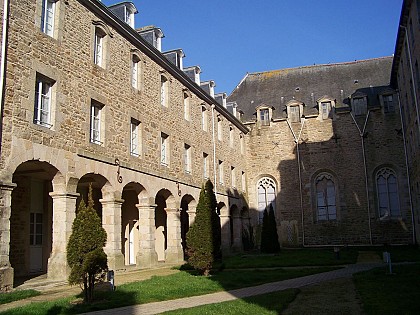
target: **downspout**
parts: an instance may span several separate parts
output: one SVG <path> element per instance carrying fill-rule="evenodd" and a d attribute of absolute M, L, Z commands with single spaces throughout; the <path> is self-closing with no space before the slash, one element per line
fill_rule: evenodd
<path fill-rule="evenodd" d="M 362 151 L 364 168 L 365 178 L 366 197 L 367 199 L 368 221 L 369 231 L 370 245 L 373 245 L 372 236 L 371 222 L 370 205 L 369 191 L 368 182 L 368 176 L 366 158 L 364 141 L 364 137 L 366 127 L 370 112 L 370 110 L 368 110 L 363 128 L 361 131 L 354 117 L 352 112 L 350 112 L 350 114 L 359 132 L 359 134 L 361 138 Z"/>
<path fill-rule="evenodd" d="M 400 27 L 404 29 L 405 33 L 405 37 L 407 44 L 408 55 L 409 59 L 410 67 L 410 71 L 412 84 L 412 88 L 414 96 L 414 100 L 416 109 L 417 119 L 418 131 L 419 137 L 420 135 L 420 120 L 418 104 L 417 96 L 417 92 L 414 75 L 413 69 L 411 52 L 410 45 L 410 41 L 406 26 L 404 26 L 400 25 Z"/>
<path fill-rule="evenodd" d="M 302 232 L 302 246 L 305 247 L 305 239 L 304 218 L 303 202 L 302 187 L 301 171 L 300 156 L 299 143 L 305 120 L 304 116 L 302 119 L 301 128 L 298 137 L 296 137 L 296 135 L 293 130 L 288 120 L 286 120 L 294 138 L 294 141 L 296 145 L 297 158 L 298 168 L 298 175 L 299 183 L 300 199 L 301 216 Z"/>
<path fill-rule="evenodd" d="M 211 105 L 212 113 L 212 133 L 213 151 L 213 164 L 214 182 L 214 191 L 216 195 L 217 193 L 217 183 L 216 164 L 216 151 L 215 132 L 215 114 L 214 116 L 215 105 L 213 104 Z"/>
<path fill-rule="evenodd" d="M 3 121 L 3 117 L 5 93 L 5 83 L 6 61 L 6 52 L 7 42 L 8 26 L 9 4 L 9 0 L 4 0 L 3 16 L 2 23 L 2 35 L 1 44 L 0 79 L 0 103 L 1 101 L 0 110 L 0 158 L 2 151 L 2 143 Z"/>
<path fill-rule="evenodd" d="M 409 171 L 408 160 L 407 150 L 406 143 L 406 137 L 403 118 L 402 115 L 402 111 L 399 91 L 397 94 L 398 100 L 398 104 L 400 112 L 400 117 L 402 129 L 403 136 L 404 150 L 405 161 L 406 167 L 407 179 L 409 198 L 411 214 L 412 226 L 412 234 L 413 244 L 417 244 L 415 229 L 415 223 L 413 207 L 411 191 L 411 180 Z"/>

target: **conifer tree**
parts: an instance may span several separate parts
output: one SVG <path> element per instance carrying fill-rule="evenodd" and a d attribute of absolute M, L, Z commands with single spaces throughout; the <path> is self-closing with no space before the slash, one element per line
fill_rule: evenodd
<path fill-rule="evenodd" d="M 278 240 L 277 226 L 276 223 L 274 211 L 271 204 L 268 212 L 267 209 L 264 210 L 263 221 L 261 236 L 261 245 L 260 250 L 264 253 L 276 253 L 280 251 L 280 246 Z"/>
<path fill-rule="evenodd" d="M 209 273 L 213 264 L 214 260 L 220 256 L 221 230 L 219 218 L 216 212 L 217 203 L 215 195 L 213 191 L 213 185 L 209 179 L 201 190 L 198 204 L 196 210 L 196 217 L 194 222 L 187 233 L 187 240 L 188 262 L 192 267 L 207 276 Z"/>
<path fill-rule="evenodd" d="M 93 293 L 96 276 L 107 269 L 107 257 L 103 249 L 105 245 L 107 236 L 106 232 L 102 226 L 101 221 L 94 208 L 94 202 L 92 196 L 92 186 L 90 186 L 88 196 L 88 205 L 82 200 L 79 205 L 78 212 L 72 226 L 72 232 L 67 245 L 67 261 L 71 269 L 68 282 L 72 285 L 79 284 L 83 284 L 84 298 L 85 302 L 89 302 L 93 300 Z"/>

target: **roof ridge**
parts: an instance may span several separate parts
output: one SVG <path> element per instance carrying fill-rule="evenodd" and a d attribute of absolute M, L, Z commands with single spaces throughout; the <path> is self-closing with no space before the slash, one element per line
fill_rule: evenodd
<path fill-rule="evenodd" d="M 353 64 L 371 61 L 384 59 L 393 58 L 392 54 L 391 56 L 386 56 L 373 58 L 365 59 L 350 61 L 343 62 L 339 62 L 324 64 L 318 64 L 303 66 L 294 67 L 270 70 L 255 72 L 251 72 L 247 74 L 249 75 L 255 75 L 267 73 L 277 72 L 294 70 L 301 69 L 313 68 L 317 67 L 334 66 L 340 65 Z"/>

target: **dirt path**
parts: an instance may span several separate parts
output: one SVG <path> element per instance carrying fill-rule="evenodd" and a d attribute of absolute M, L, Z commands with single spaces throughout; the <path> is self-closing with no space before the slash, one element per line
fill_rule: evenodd
<path fill-rule="evenodd" d="M 302 288 L 301 291 L 297 297 L 282 314 L 286 315 L 297 314 L 318 315 L 316 314 L 324 315 L 343 314 L 361 315 L 365 314 L 363 311 L 361 302 L 351 278 L 342 279 L 326 282 L 321 284 Z"/>

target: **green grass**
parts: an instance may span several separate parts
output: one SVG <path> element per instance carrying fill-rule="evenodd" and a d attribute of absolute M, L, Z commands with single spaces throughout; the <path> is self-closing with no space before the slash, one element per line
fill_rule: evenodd
<path fill-rule="evenodd" d="M 39 291 L 33 290 L 18 290 L 8 293 L 1 293 L 0 296 L 0 304 L 4 304 L 24 299 L 31 297 L 40 295 L 41 294 Z"/>
<path fill-rule="evenodd" d="M 357 260 L 358 253 L 357 249 L 352 249 L 346 248 L 340 250 L 340 259 L 336 259 L 336 258 L 332 248 L 330 249 L 284 249 L 277 255 L 249 255 L 235 256 L 224 258 L 223 262 L 225 268 L 229 269 L 246 268 L 268 268 L 275 267 L 298 266 L 326 266 L 355 263 Z"/>
<path fill-rule="evenodd" d="M 56 314 L 74 314 L 92 311 L 145 303 L 167 300 L 198 295 L 256 285 L 264 283 L 283 280 L 328 271 L 334 269 L 330 267 L 325 267 L 321 268 L 314 268 L 285 270 L 281 269 L 275 270 L 259 270 L 251 271 L 243 270 L 218 272 L 210 277 L 197 276 L 192 273 L 183 271 L 169 276 L 152 277 L 151 279 L 139 282 L 130 283 L 118 286 L 116 292 L 96 292 L 96 302 L 93 304 L 70 304 L 70 301 L 76 299 L 63 299 L 52 302 L 44 303 L 36 303 L 7 311 L 1 314 Z"/>
<path fill-rule="evenodd" d="M 412 246 L 394 246 L 390 247 L 387 247 L 386 250 L 384 246 L 379 249 L 377 249 L 377 253 L 382 257 L 382 252 L 387 251 L 391 253 L 391 261 L 394 262 L 420 262 L 420 249 Z"/>
<path fill-rule="evenodd" d="M 361 297 L 365 311 L 369 314 L 420 314 L 420 263 L 413 265 L 394 266 L 393 269 L 394 274 L 390 275 L 386 274 L 385 268 L 379 268 L 369 271 L 356 274 L 353 276 L 357 290 Z"/>
<path fill-rule="evenodd" d="M 162 313 L 166 315 L 199 315 L 204 314 L 209 315 L 232 314 L 247 314 L 270 315 L 280 314 L 295 298 L 299 292 L 299 289 L 290 289 L 282 291 L 276 292 L 227 302 L 212 304 L 186 309 L 183 309 Z"/>

